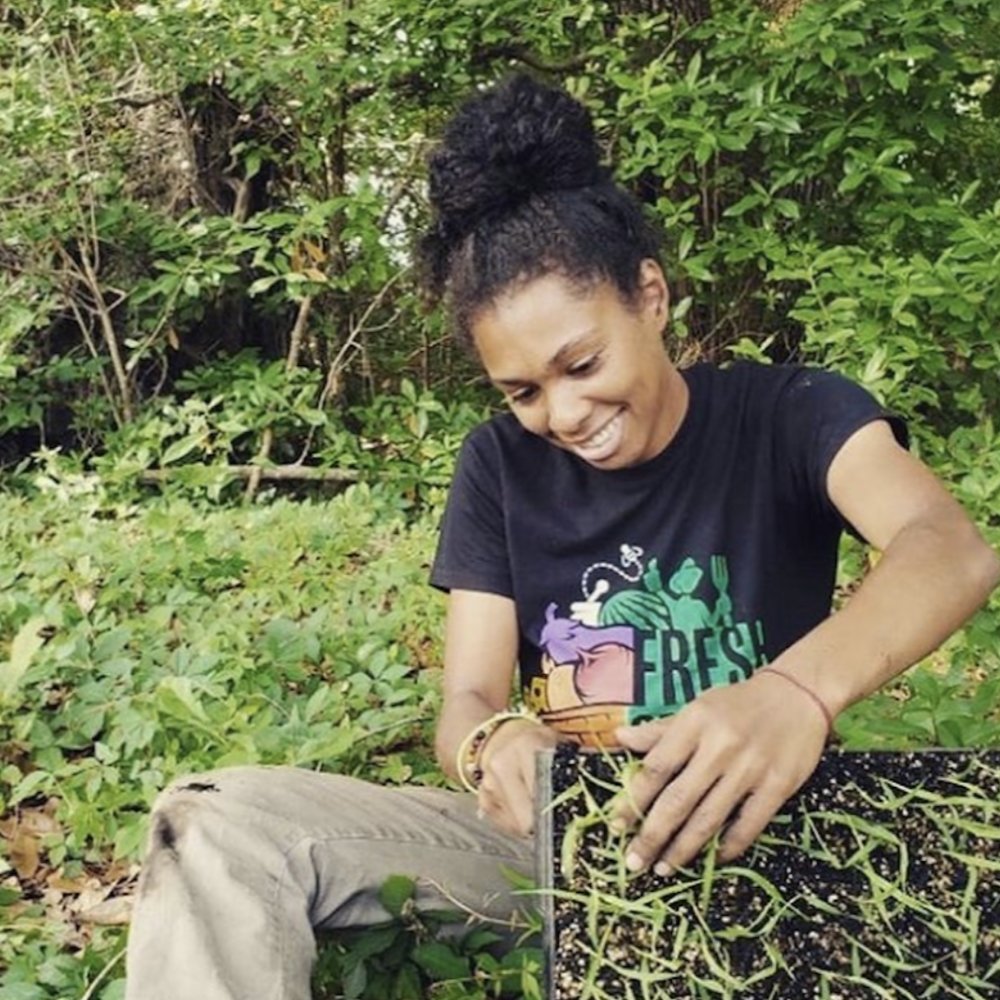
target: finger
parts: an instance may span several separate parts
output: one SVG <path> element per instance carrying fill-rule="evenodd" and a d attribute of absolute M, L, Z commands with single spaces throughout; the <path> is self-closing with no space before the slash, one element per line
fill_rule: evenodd
<path fill-rule="evenodd" d="M 514 836 L 518 835 L 515 818 L 507 806 L 505 797 L 497 794 L 496 790 L 487 786 L 485 781 L 480 787 L 478 798 L 479 807 L 478 814 L 487 818 L 497 827 L 504 832 Z"/>
<path fill-rule="evenodd" d="M 509 806 L 514 819 L 516 832 L 523 836 L 530 836 L 534 831 L 534 799 L 532 790 L 526 782 L 522 780 L 512 788 L 509 800 Z"/>
<path fill-rule="evenodd" d="M 521 836 L 528 836 L 533 832 L 534 818 L 533 785 L 527 781 L 517 761 L 498 759 L 483 777 L 480 789 L 480 802 L 485 802 L 484 809 L 505 832 Z"/>
<path fill-rule="evenodd" d="M 502 763 L 513 797 L 510 804 L 516 818 L 518 829 L 522 835 L 527 836 L 534 832 L 535 810 L 535 786 L 537 745 L 532 744 L 527 750 L 522 743 L 517 747 L 516 751 L 504 756 Z"/>
<path fill-rule="evenodd" d="M 661 875 L 668 875 L 673 871 L 690 863 L 720 830 L 734 813 L 741 802 L 747 799 L 747 782 L 739 775 L 725 775 L 711 788 L 680 825 L 654 865 L 654 870 Z"/>
<path fill-rule="evenodd" d="M 615 736 L 620 745 L 627 749 L 637 753 L 646 753 L 651 750 L 668 729 L 671 720 L 665 719 L 661 719 L 630 726 L 621 726 L 616 729 Z"/>
<path fill-rule="evenodd" d="M 622 831 L 632 826 L 645 815 L 650 806 L 687 766 L 697 747 L 695 733 L 676 727 L 670 735 L 675 739 L 661 738 L 643 759 L 637 771 L 625 780 L 623 789 L 613 802 L 610 813 L 612 829 Z"/>
<path fill-rule="evenodd" d="M 722 838 L 718 856 L 720 861 L 729 862 L 744 852 L 767 826 L 788 797 L 774 789 L 764 788 L 750 795 L 740 806 L 736 816 Z"/>
<path fill-rule="evenodd" d="M 704 771 L 700 766 L 689 764 L 675 779 L 666 784 L 659 793 L 643 819 L 638 832 L 626 848 L 626 866 L 633 871 L 644 870 L 660 857 L 668 843 L 696 809 L 709 790 L 714 786 L 719 775 Z"/>

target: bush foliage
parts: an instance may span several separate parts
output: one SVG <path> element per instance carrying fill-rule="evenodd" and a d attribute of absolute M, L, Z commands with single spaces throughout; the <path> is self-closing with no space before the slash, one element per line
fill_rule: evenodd
<path fill-rule="evenodd" d="M 147 811 L 164 783 L 184 773 L 237 763 L 283 763 L 357 773 L 382 782 L 441 782 L 429 748 L 437 700 L 442 601 L 425 583 L 436 518 L 430 514 L 407 525 L 395 498 L 359 485 L 327 503 L 276 501 L 247 511 L 200 511 L 181 499 L 131 508 L 101 506 L 78 480 L 34 498 L 0 495 L 0 631 L 11 640 L 0 667 L 0 812 L 24 828 L 10 837 L 0 909 L 4 929 L 0 965 L 11 963 L 0 997 L 70 997 L 83 992 L 85 967 L 67 968 L 44 947 L 70 932 L 73 894 L 65 882 L 88 874 L 114 882 L 115 859 L 137 859 L 144 841 Z M 40 836 L 22 822 L 42 809 L 50 819 Z"/>
<path fill-rule="evenodd" d="M 8 463 L 43 445 L 120 451 L 119 434 L 195 397 L 219 398 L 204 416 L 218 450 L 237 462 L 257 456 L 266 417 L 225 368 L 249 350 L 267 375 L 275 459 L 328 459 L 346 409 L 394 385 L 402 374 L 453 399 L 469 375 L 435 318 L 424 314 L 407 271 L 412 234 L 425 220 L 422 160 L 435 131 L 459 98 L 514 66 L 531 66 L 587 100 L 619 173 L 665 225 L 678 350 L 689 355 L 806 358 L 846 369 L 916 421 L 922 442 L 937 457 L 955 427 L 979 424 L 997 406 L 995 328 L 1000 310 L 994 271 L 1000 243 L 996 189 L 987 180 L 1000 153 L 1000 18 L 991 0 L 903 0 L 894 4 L 815 0 L 797 5 L 697 0 L 662 7 L 639 0 L 605 0 L 531 8 L 520 0 L 440 6 L 394 0 L 294 1 L 275 6 L 188 0 L 126 6 L 28 0 L 5 10 L 0 38 L 2 263 L 0 326 L 0 424 Z M 166 441 L 160 452 L 141 451 L 149 464 L 177 455 Z"/>
<path fill-rule="evenodd" d="M 708 0 L 426 4 L 415 0 L 82 2 L 23 0 L 0 8 L 0 471 L 0 827 L 7 855 L 0 863 L 0 999 L 121 996 L 118 930 L 80 926 L 68 905 L 90 884 L 126 883 L 154 791 L 178 772 L 235 761 L 288 762 L 364 773 L 381 781 L 440 781 L 427 753 L 441 631 L 440 605 L 424 584 L 439 504 L 459 439 L 489 406 L 439 318 L 424 311 L 409 271 L 409 243 L 426 218 L 422 161 L 436 130 L 461 97 L 512 68 L 530 68 L 585 99 L 621 176 L 663 224 L 673 301 L 672 345 L 678 358 L 809 360 L 850 374 L 909 420 L 915 444 L 996 544 L 1000 541 L 1000 448 L 997 440 L 1000 205 L 992 178 L 1000 150 L 1000 15 L 993 0 L 803 1 Z M 996 602 L 933 660 L 840 720 L 850 745 L 983 744 L 997 733 L 1000 606 Z M 537 955 L 520 949 L 502 965 L 480 937 L 427 948 L 429 922 L 341 943 L 326 967 L 337 995 L 409 997 L 435 979 L 434 996 L 537 995 Z M 294 501 L 265 490 L 256 506 L 226 507 L 245 487 L 232 468 L 274 463 L 334 468 L 361 482 L 332 500 L 318 486 L 297 487 Z M 845 587 L 864 569 L 861 552 L 848 545 L 842 562 Z"/>

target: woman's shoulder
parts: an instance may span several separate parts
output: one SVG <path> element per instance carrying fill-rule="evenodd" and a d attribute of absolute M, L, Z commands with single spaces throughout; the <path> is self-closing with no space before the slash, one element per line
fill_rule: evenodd
<path fill-rule="evenodd" d="M 501 412 L 491 417 L 471 430 L 465 437 L 459 456 L 459 466 L 467 471 L 482 475 L 500 476 L 505 469 L 516 467 L 538 468 L 540 463 L 546 463 L 552 459 L 555 449 L 540 437 L 525 430 L 511 412 Z"/>
<path fill-rule="evenodd" d="M 480 455 L 498 454 L 531 448 L 538 436 L 527 433 L 514 416 L 508 412 L 501 412 L 495 414 L 468 432 L 462 446 L 463 452 L 471 452 Z"/>
<path fill-rule="evenodd" d="M 731 391 L 742 389 L 761 390 L 772 387 L 778 389 L 815 378 L 848 381 L 841 376 L 819 367 L 797 363 L 776 363 L 772 364 L 755 361 L 741 360 L 722 366 L 711 362 L 698 362 L 681 370 L 689 381 L 699 381 Z"/>
<path fill-rule="evenodd" d="M 698 363 L 684 370 L 689 386 L 701 396 L 727 408 L 737 405 L 769 411 L 776 406 L 794 405 L 802 397 L 816 398 L 826 404 L 867 394 L 857 383 L 838 373 L 811 365 L 791 363 L 771 364 L 749 361 L 739 361 L 724 367 L 708 363 Z"/>

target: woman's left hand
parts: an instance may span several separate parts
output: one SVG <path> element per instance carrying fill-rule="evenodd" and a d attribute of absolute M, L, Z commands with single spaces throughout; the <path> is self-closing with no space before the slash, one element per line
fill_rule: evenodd
<path fill-rule="evenodd" d="M 748 847 L 786 801 L 814 771 L 825 744 L 828 726 L 817 706 L 786 680 L 763 670 L 746 682 L 708 690 L 674 716 L 617 730 L 621 746 L 645 756 L 637 773 L 630 778 L 612 809 L 612 825 L 626 830 L 641 820 L 639 830 L 626 849 L 626 864 L 636 872 L 651 866 L 662 875 L 689 863 L 717 832 L 729 823 L 720 846 L 719 860 L 729 861 Z"/>

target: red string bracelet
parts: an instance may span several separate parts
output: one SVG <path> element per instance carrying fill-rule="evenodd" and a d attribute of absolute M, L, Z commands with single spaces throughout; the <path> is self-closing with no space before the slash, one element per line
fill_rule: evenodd
<path fill-rule="evenodd" d="M 770 673 L 783 678 L 795 686 L 810 698 L 822 713 L 827 725 L 828 734 L 833 730 L 833 718 L 829 709 L 819 696 L 810 688 L 792 675 L 774 667 L 769 666 L 762 669 L 759 673 Z"/>

